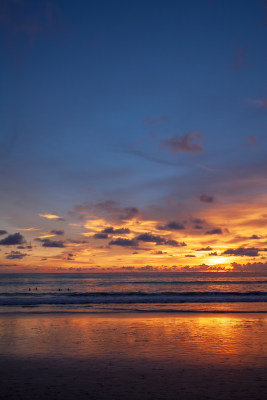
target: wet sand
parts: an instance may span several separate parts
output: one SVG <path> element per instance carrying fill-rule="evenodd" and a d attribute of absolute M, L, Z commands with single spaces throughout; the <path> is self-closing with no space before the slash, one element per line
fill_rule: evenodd
<path fill-rule="evenodd" d="M 0 399 L 171 399 L 265 399 L 267 395 L 267 317 L 263 314 L 224 314 L 220 315 L 190 314 L 176 315 L 160 314 L 120 314 L 107 315 L 79 314 L 10 314 L 0 316 Z"/>

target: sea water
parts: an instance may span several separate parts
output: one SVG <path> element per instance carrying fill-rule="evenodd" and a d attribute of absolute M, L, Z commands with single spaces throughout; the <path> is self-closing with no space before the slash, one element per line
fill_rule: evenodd
<path fill-rule="evenodd" d="M 175 273 L 171 272 L 149 273 L 132 273 L 62 273 L 0 274 L 0 312 L 4 313 L 9 312 L 105 312 L 215 312 L 260 312 L 267 313 L 267 275 L 259 275 L 244 273 Z"/>

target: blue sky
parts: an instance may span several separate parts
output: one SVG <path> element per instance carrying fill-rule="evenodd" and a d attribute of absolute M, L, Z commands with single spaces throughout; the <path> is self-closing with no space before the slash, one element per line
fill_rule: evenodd
<path fill-rule="evenodd" d="M 109 213 L 101 211 L 94 205 L 115 202 L 122 210 L 133 206 L 140 211 L 139 222 L 151 219 L 155 222 L 196 218 L 205 212 L 210 219 L 227 208 L 232 210 L 254 204 L 254 209 L 264 209 L 266 192 L 267 52 L 267 2 L 262 0 L 230 1 L 215 0 L 161 1 L 64 1 L 2 0 L 0 8 L 1 55 L 1 126 L 0 141 L 1 229 L 11 235 L 18 231 L 17 227 L 53 230 L 39 215 L 53 213 L 64 218 L 64 230 L 71 238 L 78 235 L 71 230 L 77 206 L 91 207 L 90 213 L 84 216 L 81 234 L 86 234 L 86 219 L 111 218 Z M 35 234 L 27 233 L 26 242 L 35 241 L 36 254 L 40 252 Z M 265 247 L 263 232 L 257 248 Z M 202 195 L 210 196 L 211 201 L 200 201 Z M 26 265 L 28 254 L 18 259 Z M 9 247 L 3 257 L 3 265 L 8 254 Z M 89 241 L 88 248 L 94 248 L 95 244 Z M 31 264 L 40 263 L 37 256 Z M 246 242 L 241 246 L 253 246 Z"/>

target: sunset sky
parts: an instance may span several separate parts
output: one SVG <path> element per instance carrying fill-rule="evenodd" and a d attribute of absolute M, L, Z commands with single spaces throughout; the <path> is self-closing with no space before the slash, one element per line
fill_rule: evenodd
<path fill-rule="evenodd" d="M 1 73 L 0 188 L 0 272 L 61 272 L 117 270 L 226 271 L 267 271 L 267 0 L 77 0 L 2 0 L 0 4 Z"/>

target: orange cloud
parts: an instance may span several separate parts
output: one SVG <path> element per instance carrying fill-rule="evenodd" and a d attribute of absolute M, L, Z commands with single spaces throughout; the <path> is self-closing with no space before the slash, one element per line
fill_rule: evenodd
<path fill-rule="evenodd" d="M 44 218 L 51 219 L 61 219 L 61 217 L 55 214 L 39 214 L 39 216 Z"/>

